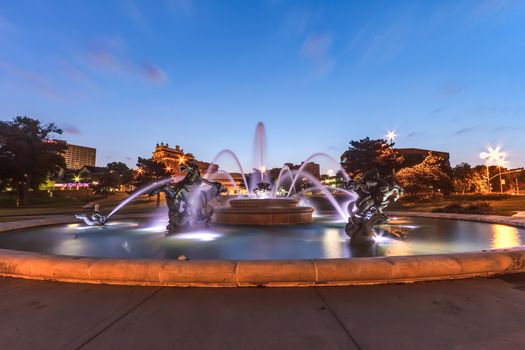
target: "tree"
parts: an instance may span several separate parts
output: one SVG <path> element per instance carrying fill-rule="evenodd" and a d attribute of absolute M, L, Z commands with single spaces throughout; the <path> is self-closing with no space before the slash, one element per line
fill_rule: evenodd
<path fill-rule="evenodd" d="M 135 180 L 135 187 L 142 187 L 148 184 L 165 178 L 172 175 L 168 171 L 163 163 L 156 161 L 152 159 L 147 159 L 139 157 L 137 163 L 138 170 L 136 179 Z M 161 193 L 157 192 L 157 206 L 160 206 L 160 194 Z"/>
<path fill-rule="evenodd" d="M 444 158 L 438 156 L 432 153 L 430 153 L 422 162 L 414 166 L 401 169 L 396 175 L 398 181 L 408 194 L 415 196 L 421 193 L 431 193 L 437 189 L 447 195 L 453 188 L 451 179 L 447 172 L 447 167 Z"/>
<path fill-rule="evenodd" d="M 98 181 L 91 183 L 90 188 L 97 194 L 104 194 L 106 197 L 110 193 L 115 189 L 119 188 L 120 184 L 120 178 L 118 173 L 110 171 L 108 168 L 104 168 L 104 171 L 98 180 Z"/>
<path fill-rule="evenodd" d="M 27 192 L 29 188 L 36 190 L 41 184 L 45 183 L 50 173 L 58 171 L 58 167 L 65 168 L 66 164 L 63 155 L 67 147 L 66 143 L 53 140 L 54 134 L 61 134 L 62 130 L 53 123 L 43 125 L 40 121 L 29 117 L 18 116 L 11 121 L 0 121 L 0 187 L 11 187 L 17 192 L 17 206 L 25 206 L 27 199 Z"/>
<path fill-rule="evenodd" d="M 358 141 L 350 141 L 350 147 L 341 155 L 341 165 L 352 178 L 358 178 L 368 171 L 376 169 L 380 176 L 386 180 L 392 179 L 395 170 L 402 163 L 403 158 L 393 147 L 394 144 L 389 143 L 385 140 L 381 139 L 373 140 L 367 137 Z"/>
<path fill-rule="evenodd" d="M 132 184 L 133 180 L 133 170 L 128 167 L 125 163 L 121 162 L 110 162 L 112 163 L 108 163 L 106 167 L 110 173 L 113 173 L 118 175 L 118 186 L 126 186 L 126 187 Z"/>
<path fill-rule="evenodd" d="M 484 193 L 489 192 L 486 175 L 486 168 L 483 166 L 477 166 L 473 168 L 467 163 L 461 163 L 452 169 L 452 180 L 455 191 L 463 193 L 469 193 L 473 192 L 478 193 Z"/>
<path fill-rule="evenodd" d="M 473 171 L 472 167 L 467 163 L 463 162 L 455 166 L 452 170 L 453 175 L 452 180 L 454 188 L 456 192 L 462 192 L 460 193 L 470 192 L 471 189 L 470 178 Z"/>

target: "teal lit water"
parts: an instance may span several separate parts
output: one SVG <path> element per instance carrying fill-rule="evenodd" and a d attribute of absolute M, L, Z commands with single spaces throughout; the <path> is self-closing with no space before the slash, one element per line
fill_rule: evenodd
<path fill-rule="evenodd" d="M 477 251 L 499 248 L 509 248 L 525 243 L 525 230 L 503 225 L 440 219 L 418 218 L 401 218 L 392 218 L 390 224 L 376 227 L 377 232 L 381 233 L 385 231 L 402 232 L 405 239 L 392 239 L 385 236 L 369 249 L 352 249 L 344 232 L 344 223 L 340 222 L 318 219 L 311 225 L 303 225 L 275 227 L 213 226 L 209 229 L 166 236 L 164 232 L 166 221 L 159 220 L 145 221 L 113 221 L 102 227 L 89 227 L 79 224 L 42 227 L 16 231 L 0 234 L 0 248 L 64 255 L 102 257 L 133 258 L 176 259 L 183 254 L 190 259 L 312 259 L 381 256 L 419 255 L 454 252 Z"/>

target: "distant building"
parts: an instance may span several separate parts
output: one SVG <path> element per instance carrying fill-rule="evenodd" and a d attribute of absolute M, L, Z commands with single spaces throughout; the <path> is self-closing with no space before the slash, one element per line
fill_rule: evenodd
<path fill-rule="evenodd" d="M 440 157 L 444 159 L 447 165 L 450 166 L 450 156 L 448 152 L 430 150 L 415 148 L 399 148 L 394 150 L 398 152 L 403 156 L 404 160 L 402 164 L 401 168 L 410 167 L 420 163 L 431 153 Z"/>
<path fill-rule="evenodd" d="M 67 148 L 66 152 L 64 156 L 66 164 L 67 169 L 72 169 L 76 170 L 80 169 L 85 166 L 95 166 L 96 162 L 96 149 L 94 148 L 76 145 L 71 144 L 67 144 Z"/>
<path fill-rule="evenodd" d="M 191 160 L 197 165 L 201 174 L 205 174 L 209 167 L 211 173 L 218 171 L 218 165 L 205 162 L 197 160 L 192 153 L 185 153 L 183 149 L 178 145 L 174 148 L 170 148 L 168 144 L 161 143 L 157 144 L 155 150 L 152 155 L 152 159 L 156 161 L 164 163 L 166 167 L 168 167 L 173 175 L 178 176 L 182 175 L 180 169 L 180 165 L 185 163 Z"/>

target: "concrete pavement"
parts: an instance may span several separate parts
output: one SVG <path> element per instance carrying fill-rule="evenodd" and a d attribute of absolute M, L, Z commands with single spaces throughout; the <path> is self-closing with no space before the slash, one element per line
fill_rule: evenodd
<path fill-rule="evenodd" d="M 94 285 L 21 280 L 8 278 L 0 279 L 0 342 L 3 349 L 302 349 L 525 349 L 525 273 L 497 278 L 395 285 L 347 287 L 266 288 L 177 288 Z"/>

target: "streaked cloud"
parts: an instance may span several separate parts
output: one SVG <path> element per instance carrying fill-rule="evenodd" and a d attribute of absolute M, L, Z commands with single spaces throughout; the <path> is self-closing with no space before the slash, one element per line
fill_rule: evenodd
<path fill-rule="evenodd" d="M 2 31 L 6 31 L 10 32 L 15 31 L 16 28 L 12 22 L 8 19 L 0 14 L 0 30 Z"/>
<path fill-rule="evenodd" d="M 120 36 L 116 35 L 106 37 L 101 40 L 95 45 L 88 49 L 85 55 L 87 61 L 90 66 L 96 70 L 122 74 L 126 74 L 139 76 L 149 82 L 158 83 L 162 83 L 168 80 L 168 75 L 162 68 L 155 64 L 148 61 L 140 63 L 133 59 L 126 49 L 124 42 Z"/>
<path fill-rule="evenodd" d="M 473 11 L 473 16 L 477 18 L 485 17 L 495 15 L 501 14 L 503 12 L 508 11 L 512 11 L 515 7 L 519 5 L 521 1 L 519 0 L 479 0 L 476 2 L 478 6 L 474 6 Z"/>
<path fill-rule="evenodd" d="M 57 98 L 61 97 L 57 90 L 47 78 L 42 75 L 26 69 L 17 66 L 8 62 L 0 61 L 0 70 L 3 70 L 9 74 L 16 79 L 23 82 L 32 88 L 40 94 L 47 97 Z"/>
<path fill-rule="evenodd" d="M 69 124 L 63 124 L 62 130 L 66 133 L 74 135 L 80 135 L 81 133 L 80 129 L 73 125 Z"/>
<path fill-rule="evenodd" d="M 143 76 L 148 80 L 157 83 L 161 83 L 167 80 L 167 76 L 165 72 L 159 67 L 153 64 L 149 63 L 144 63 L 141 68 Z"/>
<path fill-rule="evenodd" d="M 471 132 L 472 131 L 476 129 L 475 127 L 465 127 L 467 128 L 463 128 L 455 131 L 454 134 L 455 135 L 460 135 Z"/>
<path fill-rule="evenodd" d="M 442 106 L 440 107 L 438 107 L 432 110 L 431 113 L 434 114 L 439 113 L 446 109 L 446 107 Z"/>
<path fill-rule="evenodd" d="M 302 47 L 302 55 L 312 61 L 316 75 L 324 75 L 330 73 L 335 66 L 335 60 L 330 56 L 330 52 L 332 45 L 332 35 L 327 33 L 317 33 L 308 35 L 305 40 Z"/>
<path fill-rule="evenodd" d="M 445 85 L 439 88 L 439 93 L 442 95 L 454 95 L 462 93 L 464 91 L 465 87 L 460 85 L 450 84 L 449 85 Z"/>

